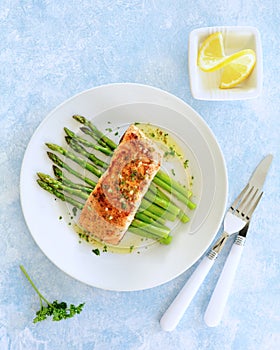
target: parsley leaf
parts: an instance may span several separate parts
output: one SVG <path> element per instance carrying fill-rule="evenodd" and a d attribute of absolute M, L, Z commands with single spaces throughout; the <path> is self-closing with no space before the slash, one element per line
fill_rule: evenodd
<path fill-rule="evenodd" d="M 94 254 L 99 256 L 100 254 L 100 252 L 98 248 L 94 249 L 92 249 L 92 251 Z"/>

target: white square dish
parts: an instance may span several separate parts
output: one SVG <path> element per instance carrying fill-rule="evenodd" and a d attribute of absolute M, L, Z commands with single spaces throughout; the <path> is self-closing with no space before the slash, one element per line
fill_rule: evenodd
<path fill-rule="evenodd" d="M 218 26 L 214 27 L 208 27 L 196 29 L 191 32 L 189 38 L 189 75 L 191 92 L 194 98 L 204 100 L 239 100 L 255 98 L 261 93 L 263 77 L 263 72 L 262 51 L 260 33 L 255 27 L 245 26 Z M 221 32 L 223 36 L 225 52 L 226 55 L 230 55 L 238 51 L 245 49 L 251 49 L 255 51 L 257 59 L 256 64 L 253 71 L 247 79 L 239 85 L 230 89 L 220 89 L 219 85 L 221 77 L 221 69 L 213 72 L 205 72 L 200 69 L 197 64 L 198 50 L 203 41 L 210 35 L 217 32 Z"/>

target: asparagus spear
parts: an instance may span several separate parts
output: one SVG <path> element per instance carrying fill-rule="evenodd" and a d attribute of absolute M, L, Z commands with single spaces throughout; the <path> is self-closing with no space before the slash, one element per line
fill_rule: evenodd
<path fill-rule="evenodd" d="M 93 166 L 86 161 L 82 158 L 76 156 L 76 155 L 62 147 L 58 145 L 51 143 L 46 143 L 46 146 L 50 149 L 54 151 L 56 151 L 75 162 L 78 164 L 82 167 L 88 170 L 94 174 L 98 177 L 99 177 L 102 175 L 102 171 Z"/>
<path fill-rule="evenodd" d="M 146 229 L 149 232 L 162 238 L 167 238 L 170 232 L 170 230 L 166 230 L 166 229 L 155 226 L 151 224 L 148 224 L 144 222 L 137 219 L 134 219 L 131 224 L 132 227 L 141 228 L 144 230 Z"/>
<path fill-rule="evenodd" d="M 164 193 L 153 183 L 150 186 L 149 190 L 157 195 L 157 197 L 161 198 L 168 202 L 172 203 L 169 197 Z M 180 212 L 179 210 L 178 218 L 179 218 L 181 222 L 186 223 L 191 219 L 184 213 L 184 212 L 181 208 L 179 208 Z"/>
<path fill-rule="evenodd" d="M 179 215 L 180 209 L 169 201 L 167 201 L 164 199 L 154 194 L 150 191 L 147 191 L 145 197 L 145 198 L 151 202 L 152 202 L 164 209 L 171 212 L 172 213 L 177 217 Z"/>
<path fill-rule="evenodd" d="M 72 188 L 79 189 L 84 192 L 89 194 L 92 192 L 93 188 L 94 187 L 86 186 L 83 184 L 79 184 L 75 183 L 69 179 L 63 174 L 62 170 L 55 165 L 53 165 L 53 171 L 56 178 L 62 183 Z"/>
<path fill-rule="evenodd" d="M 171 221 L 175 221 L 177 217 L 174 213 L 169 212 L 166 210 L 162 208 L 157 205 L 150 202 L 144 197 L 141 202 L 140 208 L 143 208 L 151 212 L 156 214 L 158 216 L 164 218 Z"/>
<path fill-rule="evenodd" d="M 93 132 L 89 129 L 86 127 L 81 127 L 80 130 L 87 135 L 88 135 L 94 139 L 99 145 L 105 148 L 107 148 L 108 151 L 112 152 L 114 151 L 110 149 L 104 141 L 97 136 L 96 136 L 94 132 Z"/>
<path fill-rule="evenodd" d="M 151 218 L 149 215 L 149 212 L 145 211 L 138 211 L 135 216 L 135 218 L 148 224 L 152 224 L 156 226 L 161 227 L 165 226 L 165 221 L 162 223 L 158 221 L 158 217 Z"/>
<path fill-rule="evenodd" d="M 104 147 L 98 144 L 94 144 L 83 138 L 77 135 L 72 131 L 69 129 L 65 127 L 64 130 L 67 136 L 68 136 L 80 143 L 87 147 L 92 148 L 105 154 L 105 155 L 112 156 L 113 152 L 108 147 Z"/>
<path fill-rule="evenodd" d="M 142 236 L 146 238 L 149 238 L 157 241 L 162 244 L 169 245 L 172 241 L 172 236 L 170 236 L 170 235 L 165 238 L 160 238 L 157 236 L 153 234 L 152 234 L 147 230 L 142 228 L 138 228 L 130 226 L 129 229 L 129 231 L 140 236 Z"/>
<path fill-rule="evenodd" d="M 94 164 L 103 168 L 107 168 L 108 166 L 108 164 L 95 156 L 93 153 L 90 153 L 83 147 L 73 138 L 69 137 L 71 136 L 66 136 L 65 139 L 67 143 L 75 152 L 79 153 L 87 158 L 93 162 Z"/>
<path fill-rule="evenodd" d="M 156 175 L 156 177 L 160 179 L 169 185 L 172 189 L 172 190 L 174 189 L 188 198 L 189 198 L 191 193 L 190 191 L 186 189 L 186 187 L 175 180 L 169 177 L 169 175 L 165 173 L 161 170 L 160 169 Z"/>
<path fill-rule="evenodd" d="M 112 150 L 114 150 L 117 146 L 116 144 L 100 131 L 88 120 L 82 116 L 78 115 L 74 115 L 73 118 L 86 126 L 100 139 L 105 142 L 108 147 Z"/>
<path fill-rule="evenodd" d="M 79 189 L 76 189 L 63 184 L 64 183 L 62 183 L 48 175 L 40 172 L 38 172 L 37 175 L 38 176 L 40 180 L 44 181 L 45 183 L 49 185 L 53 188 L 60 191 L 66 192 L 72 195 L 80 198 L 84 200 L 85 202 L 88 198 L 88 194 L 87 194 Z"/>
<path fill-rule="evenodd" d="M 84 204 L 76 200 L 71 197 L 65 195 L 52 187 L 45 182 L 39 179 L 37 179 L 37 182 L 40 186 L 42 188 L 61 200 L 66 202 L 81 210 L 84 206 Z"/>
<path fill-rule="evenodd" d="M 182 203 L 186 205 L 192 210 L 196 208 L 196 204 L 191 201 L 188 197 L 177 191 L 173 189 L 171 185 L 165 182 L 158 177 L 156 175 L 153 180 L 155 184 L 156 184 L 170 193 L 174 194 Z"/>
<path fill-rule="evenodd" d="M 149 210 L 145 209 L 140 205 L 138 212 L 138 213 L 142 213 L 146 215 L 148 217 L 152 219 L 157 223 L 158 222 L 160 224 L 165 225 L 166 222 L 165 218 L 162 217 Z"/>
<path fill-rule="evenodd" d="M 47 154 L 49 157 L 54 163 L 55 164 L 60 167 L 63 168 L 73 175 L 87 183 L 89 185 L 93 187 L 97 186 L 96 185 L 96 182 L 81 174 L 73 169 L 64 162 L 55 154 L 51 152 L 47 152 Z"/>

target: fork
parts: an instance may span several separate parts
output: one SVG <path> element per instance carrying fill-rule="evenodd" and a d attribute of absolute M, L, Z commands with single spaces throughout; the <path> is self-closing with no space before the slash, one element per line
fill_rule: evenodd
<path fill-rule="evenodd" d="M 202 260 L 194 272 L 161 318 L 160 323 L 162 329 L 166 331 L 171 331 L 175 329 L 207 275 L 214 263 L 224 246 L 229 236 L 241 230 L 249 222 L 250 218 L 260 199 L 262 194 L 259 194 L 257 188 L 256 190 L 249 182 L 240 193 L 228 210 L 224 219 L 224 230 L 220 238 L 216 241 L 211 249 L 208 253 Z"/>
<path fill-rule="evenodd" d="M 250 224 L 250 220 L 244 228 L 240 231 L 235 240 L 232 246 L 229 254 L 227 258 L 221 274 L 219 278 L 210 300 L 204 316 L 205 323 L 210 327 L 217 326 L 220 322 L 222 318 L 223 312 L 229 296 L 230 292 L 237 270 L 242 253 L 245 245 L 247 232 Z M 256 192 L 259 191 L 258 202 L 264 193 L 256 189 Z"/>

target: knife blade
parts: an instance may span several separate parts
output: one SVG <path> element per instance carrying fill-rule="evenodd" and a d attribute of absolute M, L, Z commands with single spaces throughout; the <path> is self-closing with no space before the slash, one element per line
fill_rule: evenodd
<path fill-rule="evenodd" d="M 245 243 L 247 234 L 250 224 L 251 218 L 248 223 L 238 234 L 233 244 L 224 266 L 221 274 L 212 295 L 204 316 L 205 323 L 210 327 L 218 326 L 222 318 L 223 312 L 229 296 L 231 287 L 233 283 L 243 250 Z M 273 158 L 272 154 L 269 154 L 260 162 L 249 181 L 249 183 L 260 191 L 261 191 Z"/>
<path fill-rule="evenodd" d="M 270 154 L 263 158 L 263 159 L 256 168 L 251 177 L 249 180 L 249 184 L 250 184 L 257 188 L 261 191 L 265 180 L 272 161 L 273 160 L 273 156 L 274 155 Z"/>

